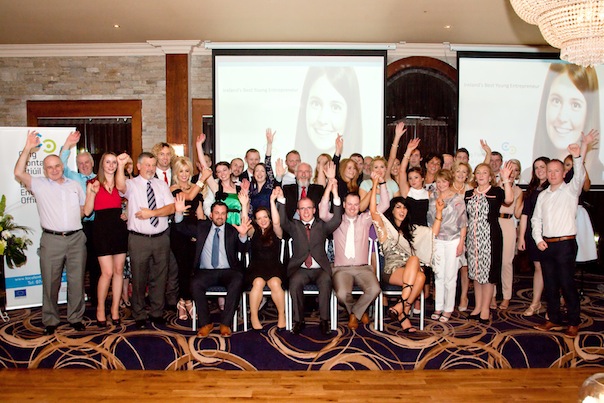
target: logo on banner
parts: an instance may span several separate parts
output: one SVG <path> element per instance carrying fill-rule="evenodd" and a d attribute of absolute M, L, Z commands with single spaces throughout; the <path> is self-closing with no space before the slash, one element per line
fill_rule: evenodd
<path fill-rule="evenodd" d="M 56 151 L 57 147 L 56 143 L 54 140 L 50 139 L 46 139 L 42 142 L 42 146 L 41 150 L 46 153 L 48 154 L 52 154 Z"/>

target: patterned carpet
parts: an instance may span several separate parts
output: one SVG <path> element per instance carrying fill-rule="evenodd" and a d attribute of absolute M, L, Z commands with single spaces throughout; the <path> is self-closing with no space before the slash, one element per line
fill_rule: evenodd
<path fill-rule="evenodd" d="M 62 368 L 200 370 L 351 370 L 505 368 L 604 367 L 604 294 L 597 286 L 604 284 L 604 276 L 591 273 L 585 275 L 585 291 L 582 304 L 582 321 L 579 336 L 573 340 L 564 337 L 562 332 L 542 333 L 531 328 L 544 320 L 543 313 L 529 318 L 521 316 L 530 303 L 530 279 L 529 275 L 515 276 L 515 296 L 507 311 L 493 311 L 493 323 L 488 326 L 467 320 L 456 311 L 447 324 L 427 319 L 425 330 L 411 335 L 402 333 L 398 324 L 386 323 L 384 332 L 377 332 L 372 325 L 362 326 L 355 332 L 348 330 L 342 309 L 338 329 L 329 337 L 321 335 L 317 322 L 311 319 L 302 335 L 276 332 L 275 311 L 270 303 L 263 310 L 266 334 L 251 331 L 234 333 L 230 339 L 221 338 L 216 331 L 207 339 L 198 339 L 190 328 L 190 321 L 178 321 L 174 314 L 167 314 L 167 324 L 138 331 L 128 315 L 120 326 L 100 329 L 94 326 L 94 310 L 87 306 L 86 317 L 87 330 L 77 333 L 64 322 L 54 336 L 43 336 L 40 308 L 10 311 L 10 321 L 0 324 L 0 366 L 7 368 Z M 432 312 L 429 303 L 427 313 Z M 412 320 L 417 326 L 417 317 Z"/>

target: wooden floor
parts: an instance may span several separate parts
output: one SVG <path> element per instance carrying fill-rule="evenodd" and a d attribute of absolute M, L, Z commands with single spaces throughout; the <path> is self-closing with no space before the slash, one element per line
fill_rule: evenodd
<path fill-rule="evenodd" d="M 391 371 L 322 371 L 308 372 L 286 371 L 245 372 L 231 371 L 144 371 L 64 370 L 42 370 L 8 369 L 0 370 L 0 400 L 4 402 L 25 401 L 47 402 L 126 401 L 134 402 L 145 401 L 186 401 L 251 400 L 279 402 L 290 400 L 305 401 L 382 402 L 396 400 L 408 402 L 518 402 L 576 402 L 581 384 L 586 378 L 600 371 L 596 368 L 574 369 L 459 370 Z"/>

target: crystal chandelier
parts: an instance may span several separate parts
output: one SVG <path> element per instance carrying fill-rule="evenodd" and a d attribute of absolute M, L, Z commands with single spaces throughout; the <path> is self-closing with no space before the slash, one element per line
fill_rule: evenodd
<path fill-rule="evenodd" d="M 586 67 L 604 63 L 604 0 L 510 0 L 512 6 L 520 18 L 531 24 L 538 25 L 544 38 L 550 45 L 561 49 L 561 59 Z"/>

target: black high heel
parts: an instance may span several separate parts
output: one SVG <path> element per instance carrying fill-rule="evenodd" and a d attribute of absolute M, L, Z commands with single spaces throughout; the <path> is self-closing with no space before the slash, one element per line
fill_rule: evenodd
<path fill-rule="evenodd" d="M 108 327 L 107 322 L 106 320 L 102 321 L 101 321 L 97 319 L 96 324 L 96 326 L 100 328 L 104 328 Z"/>
<path fill-rule="evenodd" d="M 111 320 L 112 320 L 114 326 L 119 326 L 121 322 L 120 318 L 119 317 L 116 319 L 112 318 Z"/>
<path fill-rule="evenodd" d="M 408 300 L 409 297 L 406 298 L 401 298 L 402 306 L 402 310 L 400 319 L 397 318 L 401 326 L 403 333 L 416 333 L 417 329 L 412 325 L 406 328 L 402 327 L 404 322 L 409 319 L 411 325 L 410 315 L 404 312 L 404 306 L 408 306 L 411 311 L 413 303 L 409 303 Z M 412 284 L 403 283 L 402 292 L 407 288 L 412 288 Z"/>
<path fill-rule="evenodd" d="M 394 322 L 398 322 L 400 313 L 392 306 L 393 307 L 389 307 L 388 311 L 388 315 L 390 319 Z M 403 301 L 400 297 L 395 304 L 395 306 L 403 302 Z"/>

